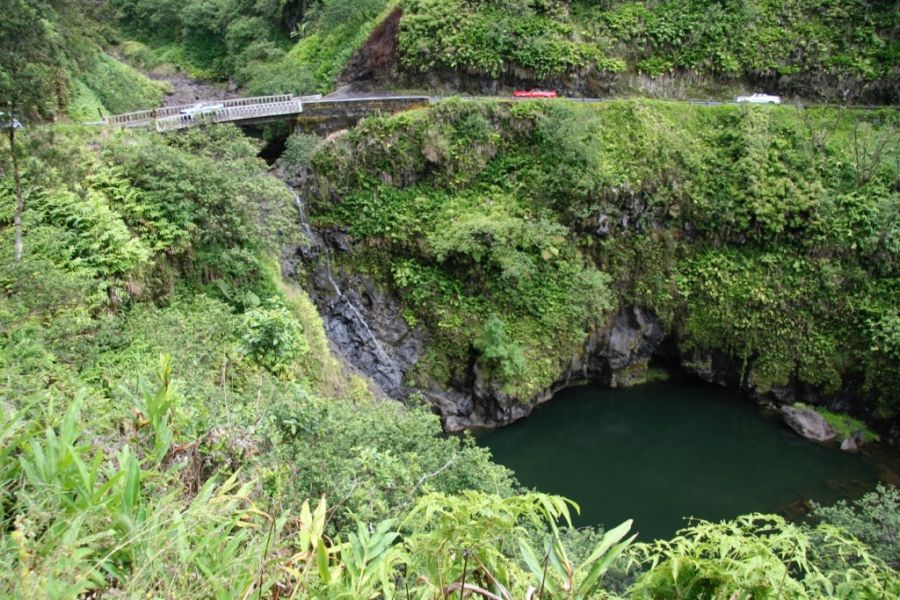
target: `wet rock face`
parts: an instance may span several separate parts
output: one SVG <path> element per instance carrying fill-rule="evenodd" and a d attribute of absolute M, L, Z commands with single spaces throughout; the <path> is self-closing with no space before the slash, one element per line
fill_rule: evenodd
<path fill-rule="evenodd" d="M 424 392 L 442 415 L 445 427 L 449 431 L 456 431 L 469 427 L 492 427 L 508 424 L 528 415 L 536 405 L 548 400 L 558 391 L 576 382 L 589 380 L 613 387 L 632 385 L 643 382 L 649 360 L 658 350 L 665 337 L 664 332 L 653 314 L 641 308 L 627 307 L 616 313 L 606 327 L 589 336 L 582 351 L 569 359 L 567 367 L 555 383 L 531 398 L 519 398 L 506 392 L 502 384 L 492 379 L 490 371 L 475 358 L 469 366 L 469 377 L 463 386 L 457 385 L 451 391 L 431 390 Z"/>
<path fill-rule="evenodd" d="M 645 372 L 647 364 L 662 342 L 665 336 L 656 318 L 649 312 L 636 307 L 629 307 L 619 311 L 606 333 L 600 356 L 605 362 L 605 369 L 609 374 L 609 386 L 614 387 L 626 386 L 641 382 L 639 375 L 641 366 Z"/>
<path fill-rule="evenodd" d="M 307 240 L 304 244 L 284 250 L 281 259 L 282 275 L 287 278 L 299 278 L 307 280 L 305 285 L 322 318 L 325 332 L 337 352 L 348 365 L 374 381 L 387 396 L 396 399 L 406 398 L 410 392 L 403 384 L 404 376 L 424 352 L 429 337 L 423 329 L 412 330 L 402 316 L 400 303 L 394 297 L 383 292 L 368 278 L 358 274 L 346 275 L 333 268 L 333 256 L 337 253 L 352 251 L 352 242 L 347 235 L 339 231 L 317 231 L 309 225 L 302 196 L 298 195 L 296 201 L 300 228 Z"/>
<path fill-rule="evenodd" d="M 342 290 L 342 295 L 319 296 L 316 301 L 322 318 L 326 335 L 347 362 L 377 384 L 386 395 L 395 399 L 404 399 L 410 394 L 403 382 L 404 375 L 418 360 L 424 350 L 426 338 L 421 331 L 412 331 L 391 303 L 379 304 L 380 294 L 364 285 L 369 282 L 358 281 L 362 289 Z"/>
<path fill-rule="evenodd" d="M 722 352 L 714 351 L 707 352 L 693 351 L 682 357 L 681 362 L 683 368 L 703 381 L 727 387 L 741 387 L 740 371 L 732 360 Z"/>
<path fill-rule="evenodd" d="M 817 441 L 830 441 L 836 437 L 836 433 L 822 416 L 811 408 L 790 406 L 783 406 L 781 412 L 784 420 L 792 429 L 805 438 Z"/>
<path fill-rule="evenodd" d="M 424 331 L 411 329 L 401 315 L 401 308 L 395 299 L 383 293 L 369 279 L 355 275 L 348 278 L 326 273 L 324 265 L 319 267 L 314 278 L 318 292 L 315 297 L 324 325 L 326 334 L 348 362 L 371 379 L 389 396 L 395 399 L 405 398 L 410 391 L 403 384 L 404 375 L 419 359 L 426 347 L 427 337 Z"/>

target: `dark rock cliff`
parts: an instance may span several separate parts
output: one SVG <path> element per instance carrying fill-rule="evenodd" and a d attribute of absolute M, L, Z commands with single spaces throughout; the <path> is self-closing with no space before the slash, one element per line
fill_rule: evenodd
<path fill-rule="evenodd" d="M 453 431 L 471 427 L 490 427 L 507 424 L 528 415 L 536 405 L 548 400 L 559 390 L 578 382 L 589 381 L 612 387 L 633 385 L 644 381 L 650 359 L 659 351 L 665 335 L 656 318 L 649 312 L 637 307 L 623 307 L 611 317 L 606 326 L 588 336 L 580 353 L 570 358 L 567 367 L 554 384 L 530 398 L 520 398 L 507 394 L 475 360 L 469 366 L 470 377 L 464 386 L 457 386 L 449 392 L 437 389 L 424 390 L 424 393 L 440 411 L 447 430 Z M 461 402 L 461 396 L 469 400 Z"/>
<path fill-rule="evenodd" d="M 301 224 L 309 243 L 286 250 L 281 264 L 285 276 L 301 280 L 319 309 L 328 336 L 337 352 L 347 363 L 377 384 L 387 397 L 406 401 L 416 392 L 426 399 L 441 416 L 446 431 L 458 431 L 466 428 L 503 426 L 522 418 L 561 389 L 580 382 L 591 382 L 611 387 L 623 387 L 645 382 L 650 359 L 662 358 L 702 380 L 743 392 L 758 403 L 775 407 L 798 402 L 853 414 L 876 426 L 888 439 L 900 439 L 900 426 L 895 422 L 881 422 L 877 413 L 859 413 L 861 391 L 859 383 L 849 382 L 835 393 L 827 394 L 798 382 L 763 390 L 754 381 L 753 360 L 740 361 L 719 350 L 678 352 L 677 332 L 666 331 L 652 312 L 637 306 L 620 306 L 603 325 L 588 335 L 579 353 L 571 356 L 553 384 L 528 398 L 510 395 L 482 364 L 473 348 L 468 364 L 448 381 L 418 379 L 414 388 L 409 384 L 411 370 L 426 356 L 430 339 L 425 327 L 411 327 L 404 318 L 400 299 L 363 274 L 345 272 L 335 266 L 345 253 L 354 253 L 354 241 L 338 230 L 313 230 L 308 224 L 301 200 L 297 199 Z M 295 174 L 295 185 L 305 177 Z"/>
<path fill-rule="evenodd" d="M 658 352 L 665 335 L 656 318 L 649 312 L 636 307 L 624 307 L 614 314 L 605 326 L 588 336 L 581 352 L 569 359 L 568 366 L 553 385 L 530 398 L 520 398 L 509 394 L 473 356 L 465 370 L 465 376 L 452 381 L 433 381 L 416 389 L 409 387 L 406 376 L 427 351 L 429 336 L 423 328 L 411 328 L 403 318 L 401 302 L 388 291 L 379 288 L 371 279 L 359 274 L 347 274 L 334 267 L 331 254 L 352 251 L 351 243 L 345 235 L 335 232 L 314 232 L 310 229 L 312 240 L 309 245 L 300 246 L 284 254 L 283 269 L 285 275 L 302 279 L 321 314 L 327 335 L 339 353 L 348 363 L 375 382 L 390 397 L 403 401 L 416 391 L 427 399 L 441 416 L 446 430 L 457 431 L 471 427 L 493 427 L 510 423 L 528 415 L 535 406 L 549 399 L 559 390 L 580 381 L 592 381 L 613 387 L 643 382 L 650 359 Z"/>

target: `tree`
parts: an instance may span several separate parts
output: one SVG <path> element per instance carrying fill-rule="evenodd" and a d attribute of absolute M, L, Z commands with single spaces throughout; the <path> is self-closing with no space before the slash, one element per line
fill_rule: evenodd
<path fill-rule="evenodd" d="M 878 484 L 875 491 L 865 494 L 862 498 L 852 502 L 841 501 L 831 506 L 815 506 L 811 515 L 821 522 L 840 527 L 869 546 L 874 554 L 895 568 L 900 570 L 900 488 Z"/>
<path fill-rule="evenodd" d="M 505 323 L 496 315 L 492 315 L 485 323 L 483 333 L 480 339 L 476 341 L 475 346 L 490 365 L 504 382 L 510 382 L 522 374 L 525 368 L 525 360 L 521 347 L 512 340 L 508 339 L 505 329 Z"/>
<path fill-rule="evenodd" d="M 21 259 L 23 248 L 22 218 L 25 206 L 20 170 L 20 160 L 16 139 L 16 132 L 20 121 L 43 116 L 48 113 L 58 89 L 56 84 L 61 80 L 61 57 L 58 40 L 50 18 L 53 9 L 41 0 L 5 0 L 4 17 L 0 21 L 0 112 L 4 113 L 0 126 L 4 129 L 9 143 L 15 183 L 16 205 L 14 216 L 16 261 Z"/>

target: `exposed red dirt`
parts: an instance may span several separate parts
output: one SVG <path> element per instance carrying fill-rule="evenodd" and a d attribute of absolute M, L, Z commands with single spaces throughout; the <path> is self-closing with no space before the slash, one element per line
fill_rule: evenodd
<path fill-rule="evenodd" d="M 374 29 L 366 42 L 350 61 L 339 78 L 339 84 L 351 84 L 355 86 L 376 85 L 392 79 L 396 76 L 398 59 L 398 41 L 400 22 L 403 15 L 402 7 L 398 7 Z"/>

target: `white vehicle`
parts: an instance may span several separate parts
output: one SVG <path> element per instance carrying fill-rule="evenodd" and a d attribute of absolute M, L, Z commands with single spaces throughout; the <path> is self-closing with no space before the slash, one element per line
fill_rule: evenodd
<path fill-rule="evenodd" d="M 755 93 L 749 96 L 739 96 L 736 98 L 736 102 L 741 103 L 770 104 L 781 104 L 782 100 L 780 96 L 759 93 Z"/>
<path fill-rule="evenodd" d="M 220 103 L 211 104 L 202 102 L 180 110 L 180 114 L 193 116 L 197 115 L 214 114 L 218 111 L 224 109 L 224 104 Z"/>
<path fill-rule="evenodd" d="M 10 119 L 4 112 L 0 112 L 0 129 L 19 129 L 23 127 L 20 121 L 14 118 Z"/>

